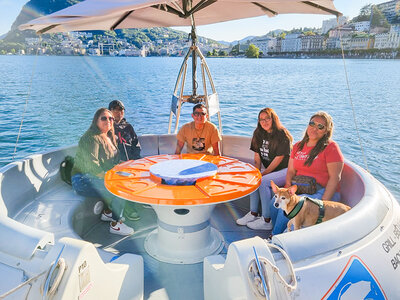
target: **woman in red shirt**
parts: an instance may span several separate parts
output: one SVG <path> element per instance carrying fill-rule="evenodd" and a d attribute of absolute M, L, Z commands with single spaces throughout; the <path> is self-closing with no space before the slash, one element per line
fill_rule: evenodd
<path fill-rule="evenodd" d="M 317 192 L 311 195 L 302 194 L 311 198 L 336 201 L 340 201 L 339 184 L 344 164 L 344 158 L 337 143 L 331 139 L 334 127 L 332 117 L 326 112 L 321 111 L 316 113 L 311 117 L 307 128 L 302 140 L 294 145 L 288 164 L 285 187 L 291 186 L 292 178 L 296 175 L 302 175 L 314 177 L 317 183 Z M 274 225 L 273 234 L 277 234 L 283 232 L 287 225 L 288 219 L 283 215 L 283 211 L 275 208 L 272 203 L 271 215 Z"/>

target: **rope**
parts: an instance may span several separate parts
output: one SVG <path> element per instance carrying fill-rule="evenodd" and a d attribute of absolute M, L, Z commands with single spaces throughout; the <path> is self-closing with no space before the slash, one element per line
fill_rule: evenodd
<path fill-rule="evenodd" d="M 46 270 L 41 273 L 33 277 L 22 283 L 16 287 L 2 295 L 0 295 L 0 299 L 3 299 L 7 297 L 18 290 L 31 282 L 35 280 L 46 273 L 48 271 Z"/>
<path fill-rule="evenodd" d="M 25 101 L 24 110 L 22 114 L 22 117 L 15 145 L 14 151 L 12 157 L 12 161 L 14 161 L 16 152 L 17 152 L 17 148 L 22 129 L 23 124 L 25 115 L 27 110 L 28 103 L 31 95 L 31 91 L 32 85 L 33 80 L 37 64 L 38 52 L 42 41 L 42 37 L 43 36 L 39 35 L 39 41 L 36 52 L 34 63 L 32 71 L 29 85 L 28 89 L 28 93 Z"/>
<path fill-rule="evenodd" d="M 295 284 L 291 285 L 285 281 L 280 272 L 279 273 L 279 268 L 277 267 L 267 259 L 263 257 L 263 261 L 267 262 L 271 267 L 285 287 L 287 288 L 289 292 L 291 292 L 297 288 L 297 280 L 295 274 L 293 265 L 289 257 L 285 251 L 284 251 L 279 247 L 271 243 L 270 244 L 267 240 L 263 240 L 269 248 L 273 248 L 279 251 L 284 257 L 289 267 L 291 274 L 292 280 Z"/>
<path fill-rule="evenodd" d="M 361 149 L 362 155 L 364 161 L 365 169 L 369 172 L 367 161 L 360 135 L 357 122 L 356 117 L 354 106 L 351 93 L 350 86 L 348 78 L 348 74 L 345 61 L 344 50 L 342 40 L 342 34 L 340 30 L 339 19 L 339 17 L 337 17 L 337 22 L 339 35 L 339 39 L 341 48 L 342 58 L 347 87 L 350 102 L 352 110 L 354 124 L 355 126 L 359 144 Z"/>

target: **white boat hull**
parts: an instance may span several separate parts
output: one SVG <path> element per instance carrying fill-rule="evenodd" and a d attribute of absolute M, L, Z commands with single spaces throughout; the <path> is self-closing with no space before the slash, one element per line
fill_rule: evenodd
<path fill-rule="evenodd" d="M 266 299 L 259 287 L 253 288 L 254 277 L 249 281 L 249 267 L 255 261 L 254 246 L 265 270 L 265 278 L 273 299 L 363 299 L 368 296 L 377 299 L 396 299 L 400 297 L 400 287 L 398 283 L 400 268 L 400 208 L 398 203 L 385 187 L 364 170 L 347 161 L 341 181 L 342 200 L 353 208 L 343 215 L 318 225 L 272 237 L 272 243 L 288 255 L 288 259 L 259 235 L 266 237 L 265 233 L 242 229 L 234 224 L 234 215 L 227 212 L 233 209 L 243 214 L 248 208 L 248 199 L 237 200 L 232 206 L 223 204 L 215 209 L 211 223 L 223 233 L 225 248 L 220 255 L 206 257 L 203 265 L 175 266 L 158 262 L 144 253 L 143 242 L 147 234 L 153 230 L 155 225 L 148 226 L 138 233 L 140 248 L 131 247 L 133 253 L 127 253 L 110 262 L 119 251 L 117 245 L 128 241 L 110 239 L 108 245 L 101 247 L 93 239 L 91 234 L 98 222 L 98 213 L 93 210 L 97 203 L 97 199 L 85 199 L 76 195 L 71 188 L 60 180 L 59 165 L 65 156 L 74 154 L 76 147 L 69 147 L 42 154 L 34 155 L 6 166 L 0 170 L 0 239 L 7 242 L 0 245 L 0 274 L 11 274 L 0 286 L 0 296 L 38 274 L 49 269 L 63 245 L 67 245 L 60 256 L 66 261 L 67 268 L 59 286 L 52 297 L 56 299 L 70 299 L 82 296 L 86 299 L 98 299 L 99 294 L 104 295 L 104 289 L 113 286 L 109 299 L 137 299 L 184 299 L 191 292 L 190 299 Z M 149 135 L 140 137 L 143 156 L 173 153 L 176 142 L 174 135 Z M 222 155 L 237 158 L 251 163 L 253 155 L 248 148 L 250 137 L 223 136 Z M 28 299 L 37 299 L 41 297 L 40 285 L 44 282 L 45 275 L 28 289 L 26 284 L 12 295 L 23 295 Z M 90 265 L 90 276 L 95 282 L 87 292 L 79 285 L 80 267 L 84 270 L 83 261 Z M 10 222 L 18 221 L 23 228 L 19 231 L 10 231 Z M 286 284 L 278 276 L 268 262 L 277 267 Z M 171 273 L 178 279 L 178 283 L 170 282 Z M 291 275 L 290 266 L 292 264 L 296 280 Z M 98 233 L 104 237 L 105 232 L 102 226 Z M 144 213 L 141 223 L 148 224 Z M 18 244 L 23 250 L 14 251 Z M 296 284 L 296 289 L 287 288 Z M 85 242 L 81 239 L 86 239 L 94 243 Z M 94 280 L 101 273 L 101 278 Z"/>

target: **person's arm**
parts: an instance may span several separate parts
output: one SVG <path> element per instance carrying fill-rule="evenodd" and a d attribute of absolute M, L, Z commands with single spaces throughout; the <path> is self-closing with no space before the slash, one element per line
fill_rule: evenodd
<path fill-rule="evenodd" d="M 282 161 L 284 158 L 284 156 L 276 156 L 272 161 L 268 167 L 262 172 L 262 175 L 265 175 L 270 173 L 273 172 Z"/>
<path fill-rule="evenodd" d="M 175 154 L 181 154 L 181 151 L 184 145 L 184 142 L 183 142 L 179 140 L 177 140 L 177 142 Z"/>
<path fill-rule="evenodd" d="M 220 155 L 219 146 L 219 142 L 215 142 L 217 143 L 212 144 L 213 152 L 213 154 L 217 156 Z"/>
<path fill-rule="evenodd" d="M 341 174 L 344 166 L 344 162 L 334 162 L 330 163 L 327 163 L 327 166 L 329 177 L 327 184 L 325 188 L 325 191 L 322 197 L 322 200 L 331 200 L 332 196 L 333 196 L 337 189 L 337 187 L 341 178 Z"/>
<path fill-rule="evenodd" d="M 292 185 L 291 183 L 292 179 L 296 174 L 296 171 L 294 167 L 294 163 L 292 158 L 290 158 L 288 164 L 288 168 L 287 172 L 286 179 L 284 187 L 286 188 Z"/>
<path fill-rule="evenodd" d="M 254 155 L 254 166 L 261 171 L 261 159 L 259 153 L 255 152 Z"/>

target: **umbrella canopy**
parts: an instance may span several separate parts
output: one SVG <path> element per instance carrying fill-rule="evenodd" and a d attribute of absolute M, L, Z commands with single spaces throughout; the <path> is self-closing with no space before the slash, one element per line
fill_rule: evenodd
<path fill-rule="evenodd" d="M 296 13 L 313 14 L 332 14 L 337 16 L 341 15 L 333 5 L 333 0 L 302 1 L 296 0 L 264 0 L 255 2 L 254 0 L 128 0 L 87 0 L 44 17 L 38 18 L 19 26 L 20 30 L 31 29 L 39 33 L 47 33 L 69 31 L 100 30 L 111 30 L 129 28 L 137 28 L 183 26 L 192 26 L 191 15 L 194 19 L 197 26 L 264 15 L 273 16 L 280 14 Z"/>

